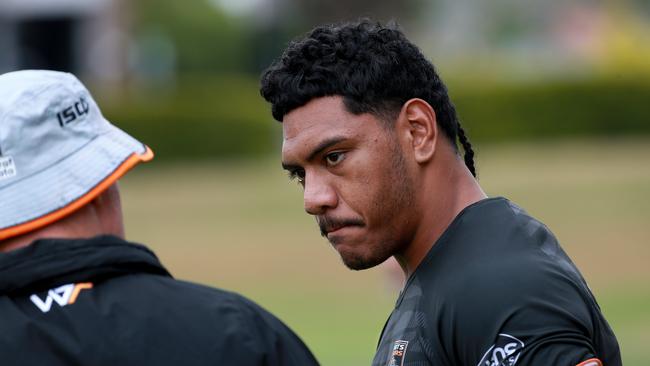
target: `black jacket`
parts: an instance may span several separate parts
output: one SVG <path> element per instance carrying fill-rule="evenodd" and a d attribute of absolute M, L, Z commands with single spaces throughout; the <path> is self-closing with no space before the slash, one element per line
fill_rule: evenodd
<path fill-rule="evenodd" d="M 173 279 L 150 250 L 143 246 L 129 243 L 115 237 L 103 236 L 87 240 L 69 240 L 55 239 L 39 240 L 27 247 L 0 255 L 0 365 L 111 365 L 316 365 L 317 361 L 299 338 L 278 319 L 251 301 L 237 294 Z"/>

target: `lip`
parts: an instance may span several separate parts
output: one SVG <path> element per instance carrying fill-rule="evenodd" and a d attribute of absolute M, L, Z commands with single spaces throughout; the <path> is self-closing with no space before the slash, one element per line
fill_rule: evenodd
<path fill-rule="evenodd" d="M 316 220 L 320 230 L 320 234 L 324 237 L 328 237 L 328 238 L 341 235 L 341 233 L 355 227 L 361 228 L 365 226 L 364 222 L 360 219 L 354 218 L 340 218 L 324 216 L 318 216 Z"/>
<path fill-rule="evenodd" d="M 339 226 L 341 227 L 330 228 L 332 229 L 327 229 L 327 234 L 329 237 L 329 235 L 337 232 L 341 230 L 342 229 L 346 228 L 348 226 Z"/>
<path fill-rule="evenodd" d="M 350 225 L 346 225 L 344 226 L 336 227 L 329 229 L 328 228 L 327 234 L 328 238 L 330 235 L 340 234 L 341 233 L 347 229 L 352 229 L 356 226 Z"/>

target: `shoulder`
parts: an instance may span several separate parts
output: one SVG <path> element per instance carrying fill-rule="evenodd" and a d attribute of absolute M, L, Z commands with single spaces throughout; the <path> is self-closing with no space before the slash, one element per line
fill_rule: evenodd
<path fill-rule="evenodd" d="M 168 277 L 152 275 L 137 275 L 114 278 L 101 286 L 114 294 L 119 293 L 119 299 L 112 296 L 121 306 L 112 308 L 120 310 L 126 307 L 133 309 L 128 315 L 123 312 L 114 315 L 121 318 L 128 317 L 141 325 L 146 325 L 147 332 L 165 334 L 183 334 L 184 343 L 191 342 L 195 349 L 205 349 L 219 352 L 218 358 L 228 364 L 309 365 L 317 363 L 310 351 L 298 336 L 279 319 L 253 301 L 237 293 Z M 147 309 L 146 316 L 141 309 Z"/>
<path fill-rule="evenodd" d="M 535 309 L 542 313 L 540 304 L 544 304 L 549 313 L 551 307 L 585 311 L 592 305 L 593 299 L 580 273 L 560 246 L 551 231 L 541 222 L 533 218 L 516 206 L 507 201 L 507 206 L 500 210 L 501 216 L 486 229 L 481 236 L 469 238 L 467 242 L 453 244 L 460 248 L 450 262 L 442 265 L 445 271 L 434 271 L 438 288 L 430 287 L 428 292 L 435 291 L 444 293 L 445 303 L 452 307 L 467 320 L 480 324 L 511 315 L 512 312 L 527 312 Z M 494 221 L 495 217 L 487 220 Z"/>
<path fill-rule="evenodd" d="M 576 335 L 581 339 L 589 339 L 594 333 L 593 317 L 594 301 L 580 274 L 546 226 L 509 201 L 503 199 L 490 202 L 491 207 L 476 210 L 466 217 L 468 225 L 463 226 L 464 231 L 455 235 L 439 258 L 432 260 L 430 267 L 421 273 L 427 276 L 422 280 L 425 305 L 428 309 L 436 309 L 436 318 L 431 320 L 440 332 L 439 336 L 446 336 L 447 348 L 457 350 L 459 355 L 472 356 L 465 360 L 479 360 L 489 347 L 502 343 L 516 348 L 520 345 L 511 345 L 513 338 L 527 344 L 548 340 L 549 334 Z"/>
<path fill-rule="evenodd" d="M 236 322 L 247 321 L 251 319 L 266 318 L 276 319 L 270 313 L 251 300 L 235 292 L 186 281 L 174 279 L 170 277 L 145 274 L 115 277 L 102 284 L 99 288 L 110 293 L 119 294 L 118 301 L 136 303 L 144 305 L 154 306 L 159 312 L 174 311 L 174 315 L 170 313 L 169 316 L 178 316 L 189 318 L 200 318 L 204 324 L 213 321 L 221 323 L 231 321 Z M 192 311 L 184 312 L 177 310 L 191 310 Z"/>
<path fill-rule="evenodd" d="M 140 273 L 124 276 L 117 276 L 101 282 L 99 288 L 106 292 L 113 292 L 121 294 L 120 299 L 127 301 L 155 302 L 164 307 L 183 305 L 198 306 L 199 310 L 218 307 L 238 307 L 241 296 L 236 293 L 191 282 L 175 279 L 171 277 L 154 274 Z"/>
<path fill-rule="evenodd" d="M 432 289 L 441 290 L 451 295 L 451 299 L 465 299 L 476 295 L 482 299 L 493 297 L 517 298 L 517 294 L 536 294 L 543 296 L 558 289 L 547 285 L 567 286 L 580 291 L 586 289 L 583 279 L 548 227 L 505 198 L 497 198 L 483 201 L 466 211 L 449 235 L 444 240 L 433 247 L 432 252 L 420 273 L 423 283 L 432 283 Z"/>

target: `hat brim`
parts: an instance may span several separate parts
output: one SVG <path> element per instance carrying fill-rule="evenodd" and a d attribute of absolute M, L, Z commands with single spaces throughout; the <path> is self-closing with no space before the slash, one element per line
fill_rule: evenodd
<path fill-rule="evenodd" d="M 66 158 L 37 173 L 22 179 L 2 188 L 0 192 L 0 240 L 8 239 L 40 228 L 66 217 L 93 200 L 113 184 L 138 163 L 151 160 L 154 155 L 151 149 L 133 138 L 115 126 L 111 126 L 109 131 L 98 136 Z"/>

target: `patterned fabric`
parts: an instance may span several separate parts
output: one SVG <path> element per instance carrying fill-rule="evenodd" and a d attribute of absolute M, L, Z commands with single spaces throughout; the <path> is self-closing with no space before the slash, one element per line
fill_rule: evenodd
<path fill-rule="evenodd" d="M 590 359 L 601 360 L 604 365 L 622 365 L 618 343 L 582 276 L 547 228 L 524 211 L 504 198 L 492 198 L 475 203 L 461 212 L 438 240 L 407 282 L 382 332 L 372 366 L 419 366 L 423 365 L 452 366 L 576 365 Z"/>

